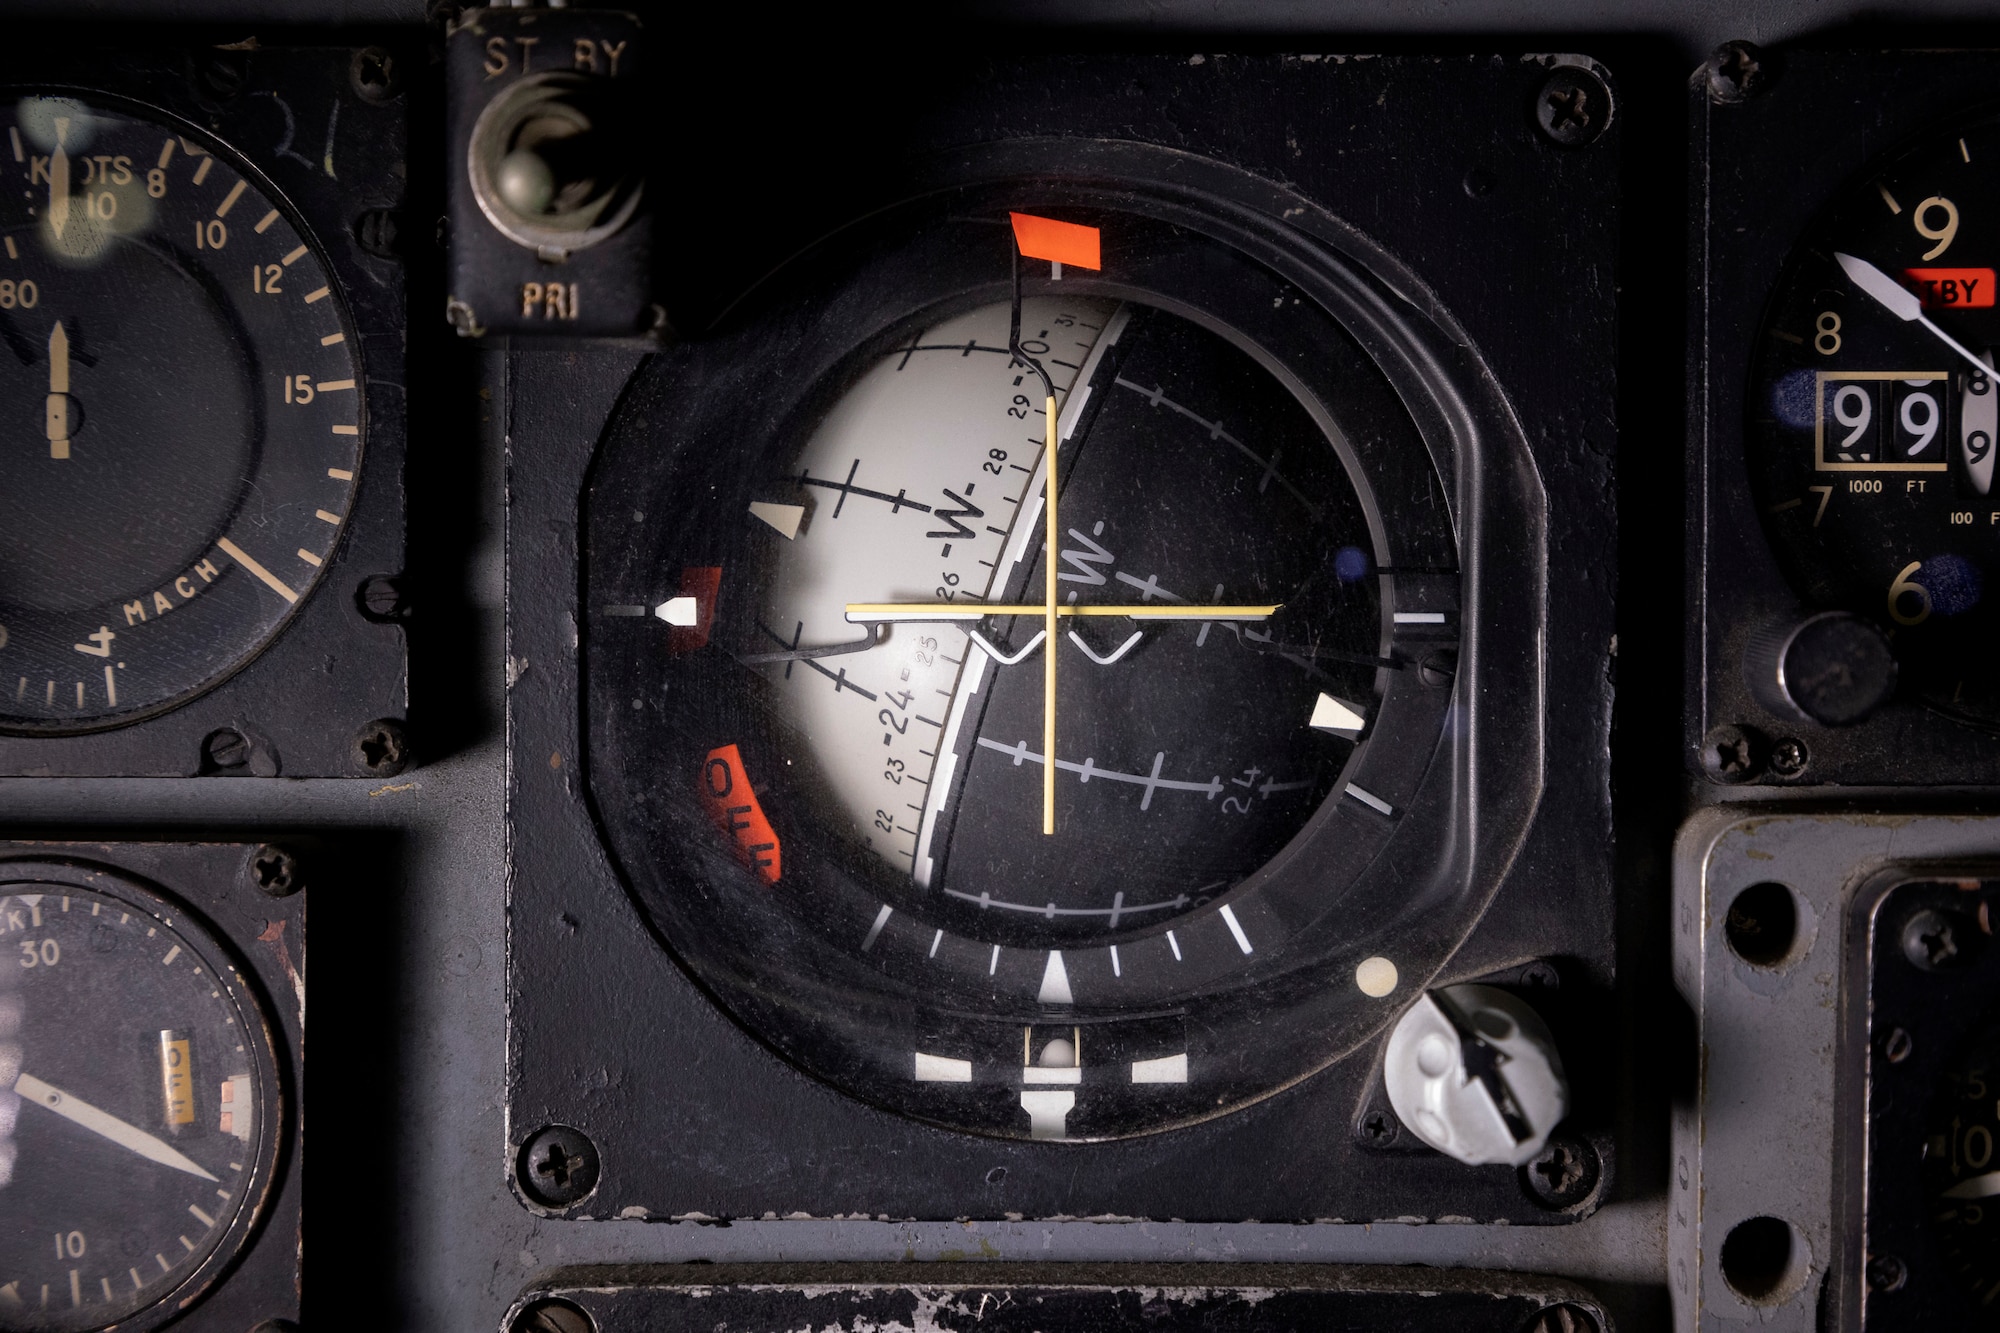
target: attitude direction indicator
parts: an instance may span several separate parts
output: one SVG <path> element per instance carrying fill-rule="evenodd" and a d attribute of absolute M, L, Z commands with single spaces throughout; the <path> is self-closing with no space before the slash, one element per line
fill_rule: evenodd
<path fill-rule="evenodd" d="M 1279 609 L 1279 605 L 1162 606 L 1157 604 L 1076 606 L 1058 603 L 1058 566 L 1054 557 L 1060 537 L 1057 513 L 1058 404 L 1053 382 L 1040 361 L 1024 352 L 1020 337 L 1021 294 L 1018 258 L 1040 259 L 1094 270 L 1100 268 L 1099 229 L 1014 212 L 1011 216 L 1016 252 L 1010 351 L 1017 363 L 1033 369 L 1045 387 L 1045 597 L 1041 603 L 993 604 L 969 607 L 953 603 L 848 603 L 845 619 L 858 625 L 885 622 L 964 622 L 1002 616 L 1035 615 L 1043 618 L 1045 627 L 1037 639 L 1006 662 L 1018 661 L 1038 645 L 1044 645 L 1044 753 L 1051 761 L 1043 766 L 1043 834 L 1053 836 L 1056 775 L 1056 641 L 1059 618 L 1073 616 L 1125 617 L 1138 620 L 1251 622 L 1267 619 Z"/>

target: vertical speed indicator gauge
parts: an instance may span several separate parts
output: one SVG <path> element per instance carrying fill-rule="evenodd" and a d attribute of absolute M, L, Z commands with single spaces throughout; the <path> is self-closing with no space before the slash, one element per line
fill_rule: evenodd
<path fill-rule="evenodd" d="M 1947 1072 L 1934 1105 L 1923 1170 L 1932 1200 L 1932 1222 L 1942 1259 L 1963 1282 L 1974 1307 L 1983 1313 L 1985 1328 L 2000 1328 L 2000 1095 L 2000 1011 L 1970 1039 Z"/>
<path fill-rule="evenodd" d="M 1749 396 L 1747 449 L 1765 523 L 1801 597 L 1815 609 L 1849 611 L 1877 624 L 1893 645 L 1904 693 L 1946 714 L 1984 726 L 2000 725 L 2000 674 L 1992 669 L 2000 636 L 2000 490 L 1994 486 L 2000 427 L 1992 368 L 2000 339 L 2000 123 L 1988 119 L 1943 130 L 1905 150 L 1829 204 L 1800 243 L 1777 285 L 1760 339 Z"/>
<path fill-rule="evenodd" d="M 0 731 L 37 734 L 98 730 L 162 711 L 216 684 L 257 654 L 311 592 L 339 541 L 357 479 L 365 429 L 358 361 L 342 302 L 310 237 L 275 193 L 221 147 L 182 125 L 68 95 L 22 95 L 0 105 Z"/>
<path fill-rule="evenodd" d="M 110 1327 L 149 1327 L 183 1308 L 227 1267 L 252 1231 L 271 1187 L 280 1138 L 278 1078 L 269 1030 L 240 970 L 207 930 L 170 902 L 135 883 L 80 867 L 17 865 L 0 867 L 0 1329 L 12 1333 L 73 1333 Z"/>

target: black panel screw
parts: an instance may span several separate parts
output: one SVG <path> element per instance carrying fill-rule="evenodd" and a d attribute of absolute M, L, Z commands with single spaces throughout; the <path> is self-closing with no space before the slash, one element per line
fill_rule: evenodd
<path fill-rule="evenodd" d="M 1575 66 L 1563 66 L 1552 72 L 1544 82 L 1536 98 L 1535 109 L 1536 124 L 1551 142 L 1567 147 L 1580 147 L 1595 141 L 1604 133 L 1613 115 L 1610 89 L 1592 70 Z"/>
<path fill-rule="evenodd" d="M 1808 766 L 1809 758 L 1808 751 L 1803 743 L 1793 738 L 1781 738 L 1773 744 L 1769 759 L 1769 767 L 1775 775 L 1788 778 L 1796 777 L 1802 774 Z"/>
<path fill-rule="evenodd" d="M 1763 91 L 1768 81 L 1767 72 L 1761 51 L 1753 44 L 1743 41 L 1731 41 L 1717 47 L 1708 63 L 1706 80 L 1709 98 L 1719 103 L 1734 104 L 1743 102 Z"/>
<path fill-rule="evenodd" d="M 401 581 L 398 577 L 389 575 L 373 575 L 363 580 L 356 590 L 355 598 L 357 607 L 364 618 L 376 623 L 400 622 L 408 618 L 409 609 Z"/>
<path fill-rule="evenodd" d="M 461 337 L 481 337 L 485 331 L 472 307 L 457 298 L 448 298 L 446 312 L 447 321 Z"/>
<path fill-rule="evenodd" d="M 369 722 L 356 733 L 352 749 L 355 763 L 372 776 L 393 776 L 403 771 L 409 763 L 409 748 L 403 724 L 397 720 L 384 718 Z"/>
<path fill-rule="evenodd" d="M 997 1186 L 1003 1183 L 1008 1173 L 1008 1169 L 1003 1166 L 997 1166 L 988 1171 L 985 1176 L 985 1182 L 989 1185 Z"/>
<path fill-rule="evenodd" d="M 198 62 L 195 77 L 198 95 L 204 100 L 216 102 L 232 100 L 241 93 L 248 81 L 247 63 L 239 52 L 215 52 L 202 57 Z"/>
<path fill-rule="evenodd" d="M 1925 908 L 1913 914 L 1905 924 L 1901 940 L 1903 952 L 1912 964 L 1926 971 L 1945 970 L 1967 961 L 1963 946 L 1969 936 L 1966 930 L 1967 923 L 1954 920 L 1953 915 Z"/>
<path fill-rule="evenodd" d="M 1866 1263 L 1865 1270 L 1868 1283 L 1873 1291 L 1885 1293 L 1898 1291 L 1905 1285 L 1907 1278 L 1907 1267 L 1901 1259 L 1891 1253 L 1872 1256 Z"/>
<path fill-rule="evenodd" d="M 1525 966 L 1522 970 L 1519 980 L 1520 985 L 1527 988 L 1553 991 L 1560 988 L 1560 976 L 1553 964 L 1543 960 L 1538 960 Z"/>
<path fill-rule="evenodd" d="M 1400 1123 L 1391 1113 L 1380 1108 L 1370 1108 L 1357 1123 L 1356 1137 L 1363 1146 L 1378 1148 L 1386 1148 L 1394 1144 L 1400 1133 Z"/>
<path fill-rule="evenodd" d="M 204 776 L 242 776 L 273 777 L 279 774 L 279 757 L 266 738 L 247 728 L 238 726 L 217 729 L 203 738 L 199 751 L 196 772 Z"/>
<path fill-rule="evenodd" d="M 596 1188 L 601 1164 L 597 1150 L 586 1135 L 570 1126 L 554 1125 L 542 1129 L 527 1141 L 519 1155 L 518 1172 L 521 1188 L 533 1201 L 549 1208 L 566 1208 L 582 1200 Z"/>
<path fill-rule="evenodd" d="M 240 772 L 247 768 L 250 757 L 250 744 L 240 732 L 226 728 L 210 733 L 202 743 L 200 770 L 204 775 L 229 774 Z"/>
<path fill-rule="evenodd" d="M 1710 779 L 1720 783 L 1733 784 L 1747 782 L 1755 778 L 1762 768 L 1756 736 L 1747 729 L 1730 723 L 1710 729 L 1704 738 L 1702 748 L 1702 769 Z"/>
<path fill-rule="evenodd" d="M 1581 1139 L 1566 1134 L 1551 1137 L 1540 1153 L 1521 1168 L 1521 1177 L 1531 1195 L 1550 1209 L 1567 1209 L 1585 1202 L 1597 1187 L 1601 1167 L 1594 1149 Z"/>
<path fill-rule="evenodd" d="M 353 232 L 356 242 L 363 251 L 377 258 L 394 259 L 399 257 L 399 221 L 397 212 L 390 208 L 367 209 L 358 215 L 353 225 Z"/>
<path fill-rule="evenodd" d="M 1420 663 L 1418 669 L 1419 680 L 1425 687 L 1440 688 L 1450 686 L 1454 681 L 1459 660 L 1455 650 L 1445 649 L 1427 655 Z"/>
<path fill-rule="evenodd" d="M 1545 1308 L 1537 1314 L 1524 1333 L 1601 1333 L 1601 1324 L 1593 1313 L 1583 1307 L 1566 1303 Z"/>
<path fill-rule="evenodd" d="M 303 887 L 303 879 L 297 858 L 290 852 L 269 843 L 256 848 L 249 859 L 247 870 L 250 881 L 258 890 L 274 898 L 287 897 Z"/>
<path fill-rule="evenodd" d="M 350 81 L 356 93 L 369 103 L 382 104 L 392 100 L 400 91 L 400 74 L 395 57 L 383 47 L 368 47 L 355 52 L 350 65 Z"/>
<path fill-rule="evenodd" d="M 595 1323 L 587 1312 L 569 1301 L 553 1298 L 545 1298 L 533 1302 L 524 1308 L 509 1326 L 509 1333 L 595 1333 Z"/>

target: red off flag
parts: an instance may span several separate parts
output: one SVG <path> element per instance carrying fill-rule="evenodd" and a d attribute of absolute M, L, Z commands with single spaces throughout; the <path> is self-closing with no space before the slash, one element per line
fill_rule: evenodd
<path fill-rule="evenodd" d="M 1023 256 L 1093 270 L 1100 270 L 1100 229 L 1021 213 L 1010 213 L 1017 246 Z"/>

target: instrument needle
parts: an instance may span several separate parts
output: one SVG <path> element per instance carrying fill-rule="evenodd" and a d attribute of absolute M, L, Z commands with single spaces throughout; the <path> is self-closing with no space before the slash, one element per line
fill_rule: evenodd
<path fill-rule="evenodd" d="M 48 341 L 49 367 L 49 386 L 46 400 L 45 427 L 52 459 L 63 460 L 70 458 L 69 392 L 70 388 L 69 341 L 63 325 L 59 320 L 54 326 Z"/>
<path fill-rule="evenodd" d="M 1977 355 L 1945 332 L 1923 314 L 1921 300 L 1873 264 L 1852 255 L 1836 252 L 1834 257 L 1848 277 L 1864 292 L 1902 321 L 1918 323 L 1976 368 L 1981 377 L 1992 376 L 1993 368 Z"/>

